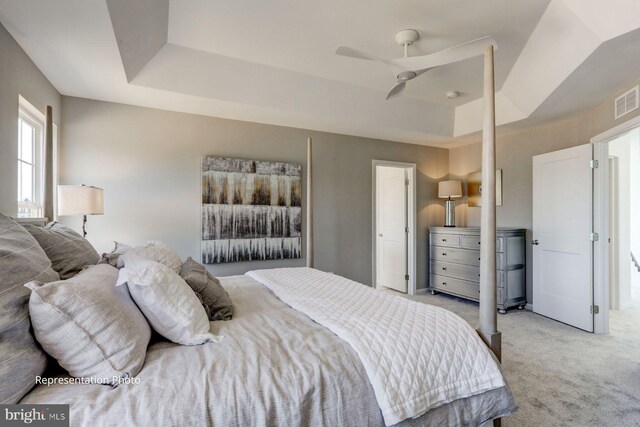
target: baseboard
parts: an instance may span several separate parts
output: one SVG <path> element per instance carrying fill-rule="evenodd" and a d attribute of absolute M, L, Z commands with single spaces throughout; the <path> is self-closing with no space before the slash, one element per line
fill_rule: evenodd
<path fill-rule="evenodd" d="M 528 302 L 525 306 L 525 310 L 530 311 L 534 312 L 533 311 L 533 305 L 529 303 Z"/>

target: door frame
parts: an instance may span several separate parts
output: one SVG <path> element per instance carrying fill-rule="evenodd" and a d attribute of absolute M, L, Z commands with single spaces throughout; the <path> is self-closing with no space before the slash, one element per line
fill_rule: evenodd
<path fill-rule="evenodd" d="M 608 229 L 609 233 L 608 245 L 609 251 L 609 309 L 619 310 L 620 306 L 619 291 L 620 293 L 619 284 L 620 277 L 619 264 L 619 230 L 618 217 L 619 207 L 618 164 L 619 158 L 616 156 L 609 156 L 609 225 Z"/>
<path fill-rule="evenodd" d="M 640 126 L 640 115 L 629 120 L 591 138 L 591 142 L 594 146 L 594 158 L 599 166 L 594 171 L 593 223 L 594 231 L 599 234 L 599 240 L 594 243 L 593 273 L 594 281 L 594 305 L 599 306 L 600 313 L 594 316 L 594 333 L 599 334 L 609 334 L 609 267 L 609 184 L 609 164 L 608 143 L 621 134 Z"/>
<path fill-rule="evenodd" d="M 377 222 L 376 202 L 377 194 L 377 167 L 380 166 L 401 168 L 407 170 L 409 183 L 408 188 L 407 213 L 407 222 L 409 229 L 407 254 L 409 279 L 407 289 L 407 295 L 415 295 L 416 291 L 416 284 L 417 262 L 416 256 L 417 248 L 417 220 L 416 216 L 417 198 L 416 184 L 417 168 L 415 163 L 409 163 L 374 159 L 372 162 L 372 265 L 372 287 L 376 289 L 377 275 L 377 236 L 376 232 Z"/>

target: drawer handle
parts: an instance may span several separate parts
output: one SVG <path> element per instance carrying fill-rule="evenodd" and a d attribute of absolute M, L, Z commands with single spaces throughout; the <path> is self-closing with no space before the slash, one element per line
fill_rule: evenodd
<path fill-rule="evenodd" d="M 446 286 L 447 284 L 447 282 L 442 282 L 442 285 Z"/>
<path fill-rule="evenodd" d="M 442 256 L 446 256 L 448 254 L 446 253 L 442 253 Z"/>
<path fill-rule="evenodd" d="M 447 242 L 447 239 L 443 238 L 442 241 L 443 242 Z"/>
<path fill-rule="evenodd" d="M 447 271 L 447 267 L 442 267 L 442 271 Z"/>

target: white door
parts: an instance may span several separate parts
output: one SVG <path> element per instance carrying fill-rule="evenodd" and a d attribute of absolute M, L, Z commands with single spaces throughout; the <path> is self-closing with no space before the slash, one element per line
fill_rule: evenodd
<path fill-rule="evenodd" d="M 592 242 L 590 235 L 592 231 L 592 171 L 590 163 L 592 156 L 592 145 L 588 144 L 533 157 L 533 253 L 533 310 L 537 313 L 593 333 L 593 316 L 591 309 L 593 298 Z"/>
<path fill-rule="evenodd" d="M 407 200 L 406 175 L 405 168 L 378 166 L 376 174 L 377 180 L 376 190 L 377 234 L 376 286 L 381 286 L 397 290 L 401 292 L 407 292 L 407 281 L 405 277 L 407 273 Z"/>

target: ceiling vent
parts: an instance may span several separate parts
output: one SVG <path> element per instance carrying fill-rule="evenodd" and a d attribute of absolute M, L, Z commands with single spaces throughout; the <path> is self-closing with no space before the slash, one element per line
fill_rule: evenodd
<path fill-rule="evenodd" d="M 640 86 L 636 86 L 636 87 L 632 89 L 615 99 L 615 120 L 625 115 L 639 107 L 639 90 Z"/>

